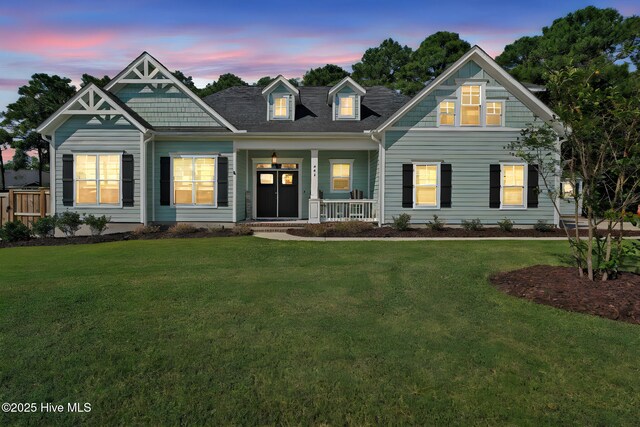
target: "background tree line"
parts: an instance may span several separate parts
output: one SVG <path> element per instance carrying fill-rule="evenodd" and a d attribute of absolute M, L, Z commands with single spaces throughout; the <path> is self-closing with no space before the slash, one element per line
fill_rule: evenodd
<path fill-rule="evenodd" d="M 578 68 L 597 67 L 600 85 L 614 85 L 622 91 L 623 96 L 636 96 L 640 52 L 640 17 L 634 16 L 625 18 L 615 9 L 601 9 L 590 6 L 555 20 L 550 26 L 542 28 L 542 35 L 523 37 L 506 46 L 504 52 L 495 60 L 520 81 L 546 85 L 549 72 L 571 66 Z M 359 62 L 352 65 L 352 73 L 334 64 L 310 69 L 300 78 L 289 79 L 293 85 L 314 86 L 332 85 L 349 75 L 364 86 L 382 85 L 412 96 L 470 49 L 471 45 L 456 33 L 440 31 L 426 37 L 415 50 L 388 37 L 378 46 L 367 49 Z M 69 78 L 39 73 L 32 76 L 30 82 L 18 89 L 19 99 L 0 114 L 0 152 L 9 147 L 16 150 L 10 166 L 14 168 L 36 168 L 41 172 L 48 168 L 48 143 L 35 132 L 35 128 L 77 92 Z M 247 82 L 233 73 L 224 74 L 201 89 L 196 87 L 191 77 L 176 69 L 173 74 L 201 98 L 233 86 L 249 86 Z M 110 81 L 109 76 L 98 77 L 82 74 L 81 88 L 90 82 L 102 87 Z M 265 86 L 272 80 L 272 76 L 265 76 L 256 81 L 255 86 Z M 0 189 L 4 189 L 4 165 L 0 154 Z M 37 152 L 37 158 L 30 158 L 26 152 Z M 554 108 L 553 99 L 545 98 Z"/>

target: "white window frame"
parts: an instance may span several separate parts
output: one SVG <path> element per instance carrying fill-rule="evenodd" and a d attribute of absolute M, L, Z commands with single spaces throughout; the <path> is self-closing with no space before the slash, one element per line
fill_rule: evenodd
<path fill-rule="evenodd" d="M 217 202 L 218 198 L 218 169 L 219 163 L 217 158 L 221 157 L 217 154 L 175 154 L 170 156 L 170 175 L 171 179 L 170 184 L 171 197 L 170 201 L 170 205 L 175 208 L 202 209 L 213 209 L 218 208 Z M 191 160 L 193 165 L 192 172 L 192 204 L 175 204 L 174 171 L 174 158 L 189 158 L 193 159 L 200 158 L 214 158 L 214 203 L 210 205 L 199 205 L 195 204 L 195 182 L 204 182 L 193 179 L 195 174 L 195 160 Z"/>
<path fill-rule="evenodd" d="M 484 115 L 484 126 L 489 127 L 504 127 L 505 123 L 505 102 L 502 100 L 486 100 L 485 102 Z M 498 125 L 491 125 L 487 123 L 487 117 L 490 115 L 488 109 L 488 103 L 496 103 L 501 105 L 500 124 Z"/>
<path fill-rule="evenodd" d="M 336 100 L 338 101 L 334 107 L 338 109 L 338 116 L 337 114 L 338 119 L 356 119 L 356 110 L 357 94 L 336 94 Z M 342 115 L 340 111 L 342 100 L 346 98 L 351 98 L 353 101 L 352 108 L 353 106 L 353 115 Z"/>
<path fill-rule="evenodd" d="M 123 207 L 123 190 L 122 167 L 122 152 L 78 152 L 73 154 L 73 163 L 74 167 L 73 174 L 73 207 L 84 208 L 118 209 Z M 110 156 L 115 155 L 119 157 L 120 172 L 119 181 L 119 204 L 99 204 L 100 196 L 100 191 L 99 184 L 101 180 L 99 178 L 99 155 L 108 155 Z M 77 181 L 93 181 L 95 180 L 78 180 L 76 177 L 76 168 L 77 162 L 76 157 L 80 155 L 85 156 L 85 155 L 96 156 L 96 177 L 95 182 L 97 183 L 96 192 L 96 204 L 80 204 L 76 202 L 77 197 L 76 186 Z"/>
<path fill-rule="evenodd" d="M 330 181 L 329 185 L 330 189 L 330 193 L 340 193 L 345 194 L 350 193 L 353 189 L 354 159 L 329 159 L 330 167 L 330 172 L 329 170 Z M 334 177 L 333 172 L 333 164 L 350 164 L 349 185 L 349 190 L 334 190 L 333 181 Z M 336 178 L 345 178 L 340 176 Z"/>
<path fill-rule="evenodd" d="M 526 210 L 528 203 L 527 197 L 528 189 L 528 164 L 519 162 L 504 162 L 500 164 L 500 210 Z M 523 166 L 523 205 L 505 205 L 503 202 L 503 195 L 504 181 L 504 166 Z M 515 187 L 513 186 L 507 186 L 510 187 Z"/>
<path fill-rule="evenodd" d="M 458 103 L 456 99 L 443 99 L 438 101 L 437 110 L 437 126 L 440 127 L 450 128 L 456 126 L 458 114 L 457 115 L 458 107 Z M 453 103 L 454 108 L 453 117 L 453 124 L 450 125 L 446 124 L 442 124 L 440 120 L 441 114 L 441 104 L 445 102 L 448 102 Z"/>
<path fill-rule="evenodd" d="M 459 113 L 457 116 L 456 124 L 461 127 L 484 127 L 485 123 L 483 101 L 485 98 L 485 82 L 468 82 L 463 84 L 459 88 L 458 92 L 459 105 L 458 109 Z M 479 107 L 479 124 L 463 124 L 462 121 L 463 114 L 462 113 L 463 106 L 475 106 L 478 105 Z M 462 91 L 464 87 L 470 87 L 473 86 L 477 86 L 480 88 L 479 97 L 479 104 L 468 104 L 464 104 L 463 95 Z"/>
<path fill-rule="evenodd" d="M 271 94 L 273 102 L 271 115 L 273 120 L 289 120 L 291 115 L 290 106 L 290 100 L 291 94 Z M 276 103 L 277 99 L 285 99 L 286 116 L 282 116 L 276 115 Z"/>
<path fill-rule="evenodd" d="M 430 210 L 435 210 L 440 209 L 441 199 L 441 162 L 413 162 L 413 209 Z M 417 166 L 437 166 L 437 170 L 436 183 L 435 187 L 436 189 L 436 205 L 423 205 L 417 204 L 417 199 L 416 195 L 418 186 L 416 183 L 417 171 Z M 434 187 L 431 185 L 420 185 L 420 187 Z"/>

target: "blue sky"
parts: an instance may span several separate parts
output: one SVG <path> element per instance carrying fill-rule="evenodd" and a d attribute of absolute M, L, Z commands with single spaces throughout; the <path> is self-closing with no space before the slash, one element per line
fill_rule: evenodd
<path fill-rule="evenodd" d="M 114 0 L 107 2 L 22 0 L 1 2 L 0 7 L 0 110 L 17 98 L 17 89 L 35 72 L 53 73 L 69 77 L 77 84 L 82 73 L 113 76 L 145 49 L 171 69 L 179 69 L 193 77 L 199 87 L 227 72 L 232 72 L 251 82 L 262 76 L 283 74 L 289 77 L 299 77 L 309 68 L 334 63 L 347 68 L 359 59 L 366 48 L 376 46 L 386 38 L 391 37 L 414 48 L 427 36 L 439 30 L 455 31 L 472 44 L 478 44 L 495 57 L 505 45 L 522 36 L 536 34 L 555 19 L 590 4 L 600 7 L 614 7 L 624 15 L 640 14 L 640 4 L 637 0 L 581 1 L 569 0 L 508 1 L 411 1 L 407 0 L 352 2 L 338 1 L 308 2 L 275 1 L 263 2 L 210 2 L 187 0 L 122 1 Z"/>

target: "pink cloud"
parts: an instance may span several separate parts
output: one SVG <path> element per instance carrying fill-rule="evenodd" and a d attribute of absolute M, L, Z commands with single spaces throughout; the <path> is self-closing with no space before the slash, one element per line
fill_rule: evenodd
<path fill-rule="evenodd" d="M 22 33 L 17 32 L 13 29 L 8 28 L 0 31 L 0 49 L 7 51 L 22 53 L 33 53 L 45 56 L 52 56 L 58 58 L 62 56 L 71 57 L 86 57 L 89 49 L 93 49 L 113 41 L 116 36 L 116 32 L 104 32 L 84 34 L 79 34 L 59 32 L 50 30 L 44 30 Z"/>
<path fill-rule="evenodd" d="M 3 161 L 6 165 L 6 162 L 12 160 L 15 150 L 11 148 L 7 148 L 9 149 L 3 149 L 2 151 L 2 155 Z"/>
<path fill-rule="evenodd" d="M 15 90 L 17 93 L 17 89 L 21 86 L 27 83 L 27 79 L 20 79 L 4 78 L 0 78 L 0 90 Z"/>

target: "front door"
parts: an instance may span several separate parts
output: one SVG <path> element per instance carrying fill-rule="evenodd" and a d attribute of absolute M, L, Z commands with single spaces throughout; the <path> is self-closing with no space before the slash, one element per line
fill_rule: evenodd
<path fill-rule="evenodd" d="M 258 218 L 297 218 L 299 215 L 298 171 L 287 171 L 273 170 L 271 171 L 258 171 L 257 176 L 256 213 Z"/>

